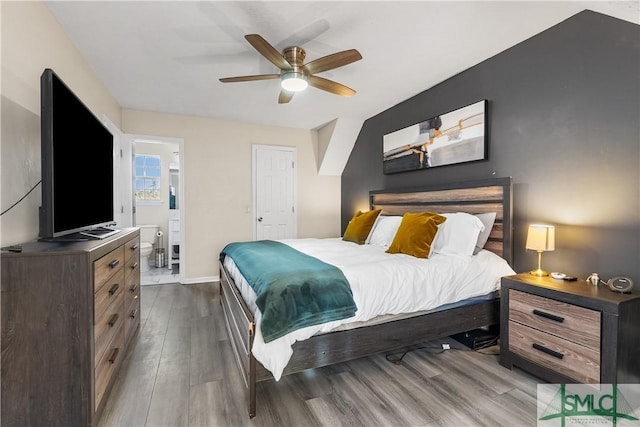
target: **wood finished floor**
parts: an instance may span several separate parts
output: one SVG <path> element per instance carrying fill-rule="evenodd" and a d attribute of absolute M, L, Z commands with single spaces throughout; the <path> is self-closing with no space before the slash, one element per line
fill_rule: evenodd
<path fill-rule="evenodd" d="M 193 285 L 158 285 L 141 287 L 141 330 L 116 380 L 99 426 L 359 426 L 536 426 L 536 378 L 516 369 L 509 371 L 498 364 L 497 356 L 459 350 L 436 353 L 432 349 L 409 352 L 400 365 L 388 362 L 382 354 L 286 377 L 279 382 L 269 381 L 258 384 L 257 418 L 248 419 L 242 382 L 228 340 L 220 305 L 217 282 Z"/>

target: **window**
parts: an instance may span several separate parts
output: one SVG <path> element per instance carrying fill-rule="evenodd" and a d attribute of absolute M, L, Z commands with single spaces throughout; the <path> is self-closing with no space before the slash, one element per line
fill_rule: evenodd
<path fill-rule="evenodd" d="M 159 156 L 155 155 L 140 155 L 136 154 L 135 159 L 135 198 L 137 202 L 142 202 L 161 203 L 161 194 L 160 190 L 161 184 L 161 161 Z"/>

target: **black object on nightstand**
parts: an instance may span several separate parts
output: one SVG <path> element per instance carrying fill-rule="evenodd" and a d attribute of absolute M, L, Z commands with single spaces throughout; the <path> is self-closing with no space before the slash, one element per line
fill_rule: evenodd
<path fill-rule="evenodd" d="M 640 383 L 640 293 L 625 294 L 613 293 L 607 287 L 591 285 L 583 281 L 569 282 L 523 274 L 503 278 L 501 288 L 501 349 L 500 363 L 509 369 L 516 366 L 552 383 Z"/>

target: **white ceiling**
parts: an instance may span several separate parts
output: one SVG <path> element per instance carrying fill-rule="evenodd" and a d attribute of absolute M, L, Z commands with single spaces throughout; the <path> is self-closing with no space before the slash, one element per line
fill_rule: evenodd
<path fill-rule="evenodd" d="M 214 1 L 210 2 L 162 1 L 101 1 L 48 2 L 48 6 L 120 105 L 124 108 L 217 118 L 264 124 L 314 129 L 338 118 L 364 120 L 558 23 L 583 9 L 590 9 L 640 24 L 640 5 L 636 1 L 581 1 L 492 2 L 484 1 L 333 2 L 323 1 L 275 2 Z M 279 50 L 291 45 L 301 45 L 307 52 L 307 62 L 334 52 L 355 48 L 362 54 L 363 60 L 319 75 L 347 85 L 358 92 L 353 98 L 344 98 L 311 88 L 295 96 L 289 104 L 278 105 L 279 80 L 222 84 L 217 78 L 279 72 L 272 64 L 260 56 L 242 36 L 257 32 Z"/>

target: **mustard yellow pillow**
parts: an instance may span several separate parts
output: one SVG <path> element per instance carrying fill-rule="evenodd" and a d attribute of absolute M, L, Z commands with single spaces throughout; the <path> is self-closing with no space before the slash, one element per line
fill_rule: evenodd
<path fill-rule="evenodd" d="M 359 244 L 364 244 L 381 210 L 379 209 L 365 212 L 358 211 L 352 218 L 346 228 L 343 238 L 343 240 L 353 242 Z"/>
<path fill-rule="evenodd" d="M 405 213 L 391 245 L 386 252 L 389 253 L 402 253 L 414 256 L 420 258 L 428 258 L 430 253 L 432 243 L 438 231 L 438 225 L 445 221 L 446 217 L 430 212 L 424 212 L 420 213 Z"/>

